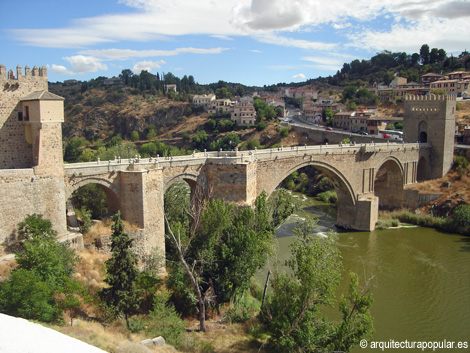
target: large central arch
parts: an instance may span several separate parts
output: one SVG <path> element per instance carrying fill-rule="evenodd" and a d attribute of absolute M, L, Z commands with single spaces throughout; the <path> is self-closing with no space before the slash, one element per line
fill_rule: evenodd
<path fill-rule="evenodd" d="M 356 213 L 356 199 L 355 194 L 351 185 L 349 182 L 341 172 L 332 166 L 326 163 L 318 161 L 307 161 L 297 164 L 279 175 L 281 176 L 269 185 L 271 185 L 266 191 L 269 197 L 275 189 L 287 176 L 301 168 L 311 166 L 318 170 L 332 182 L 338 198 L 337 207 L 337 225 L 344 225 L 343 220 L 352 218 L 349 216 Z"/>

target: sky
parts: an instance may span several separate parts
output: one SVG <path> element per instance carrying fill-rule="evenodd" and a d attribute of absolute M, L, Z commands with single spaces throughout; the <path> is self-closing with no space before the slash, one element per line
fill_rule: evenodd
<path fill-rule="evenodd" d="M 221 80 L 252 86 L 260 86 L 280 83 L 301 82 L 307 79 L 334 75 L 347 61 L 369 59 L 378 52 L 385 50 L 414 53 L 424 44 L 458 54 L 470 47 L 470 0 L 238 0 L 82 0 L 78 1 L 50 0 L 0 0 L 0 62 L 16 72 L 16 66 L 47 66 L 49 82 L 63 81 L 68 79 L 87 80 L 101 76 L 111 77 L 119 75 L 123 69 L 130 69 L 138 75 L 144 69 L 154 74 L 170 72 L 180 78 L 191 75 L 202 85 Z"/>

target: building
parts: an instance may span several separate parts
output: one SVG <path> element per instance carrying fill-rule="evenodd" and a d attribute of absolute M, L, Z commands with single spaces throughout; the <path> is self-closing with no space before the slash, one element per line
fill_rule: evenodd
<path fill-rule="evenodd" d="M 209 110 L 208 111 L 209 114 L 219 114 L 222 112 L 231 112 L 232 108 L 232 103 L 230 99 L 216 99 L 211 101 Z"/>
<path fill-rule="evenodd" d="M 256 112 L 253 103 L 253 99 L 249 97 L 242 97 L 241 100 L 236 103 L 233 108 L 231 115 L 231 119 L 235 121 L 240 126 L 255 125 L 256 119 Z"/>
<path fill-rule="evenodd" d="M 214 94 L 210 93 L 212 94 L 195 95 L 193 98 L 192 104 L 198 106 L 203 106 L 207 111 L 211 106 L 211 104 L 216 98 L 215 94 Z"/>
<path fill-rule="evenodd" d="M 440 80 L 444 78 L 444 76 L 439 74 L 432 73 L 428 73 L 421 76 L 421 84 L 426 87 L 429 87 L 432 82 Z"/>
<path fill-rule="evenodd" d="M 122 82 L 122 80 L 118 77 L 114 77 L 112 78 L 108 78 L 103 81 L 103 83 L 105 86 L 109 86 L 121 84 Z"/>
<path fill-rule="evenodd" d="M 431 83 L 430 86 L 431 91 L 438 89 L 439 90 L 444 90 L 446 94 L 450 94 L 459 97 L 470 95 L 469 85 L 470 83 L 470 76 L 466 76 L 462 78 L 453 79 L 449 79 L 436 81 Z"/>
<path fill-rule="evenodd" d="M 171 92 L 169 91 L 177 93 L 177 85 L 175 84 L 166 84 L 165 87 L 165 91 L 167 92 Z"/>
<path fill-rule="evenodd" d="M 378 116 L 376 117 L 369 117 L 366 121 L 366 130 L 369 135 L 377 135 L 379 130 L 385 130 L 390 123 L 394 124 L 398 122 L 403 122 L 403 118 L 399 117 L 382 117 Z"/>

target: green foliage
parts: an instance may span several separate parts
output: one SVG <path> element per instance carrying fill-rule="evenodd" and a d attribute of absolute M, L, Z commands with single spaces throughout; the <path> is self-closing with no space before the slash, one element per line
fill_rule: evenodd
<path fill-rule="evenodd" d="M 12 272 L 8 280 L 2 286 L 0 293 L 0 311 L 9 315 L 47 322 L 55 322 L 60 318 L 61 312 L 54 298 L 54 289 L 48 283 L 44 281 L 33 271 L 20 268 Z"/>
<path fill-rule="evenodd" d="M 348 138 L 344 138 L 343 140 L 342 138 L 341 144 L 350 144 L 351 142 L 352 141 Z"/>
<path fill-rule="evenodd" d="M 395 126 L 395 130 L 403 130 L 403 124 L 402 122 L 399 122 L 395 123 L 394 128 Z"/>
<path fill-rule="evenodd" d="M 99 185 L 95 184 L 87 184 L 77 189 L 73 194 L 74 201 L 77 208 L 81 210 L 85 209 L 87 212 L 91 212 L 91 218 L 96 219 L 101 219 L 108 212 L 107 205 L 107 198 L 105 193 Z M 85 222 L 85 219 L 81 220 Z M 86 219 L 87 215 L 84 216 Z"/>
<path fill-rule="evenodd" d="M 389 123 L 386 127 L 387 130 L 393 130 L 395 129 L 395 125 L 393 123 Z"/>
<path fill-rule="evenodd" d="M 261 121 L 262 122 L 257 123 L 256 128 L 259 132 L 260 131 L 264 130 L 267 126 L 267 124 L 266 123 Z"/>
<path fill-rule="evenodd" d="M 210 150 L 216 151 L 221 149 L 224 150 L 232 150 L 236 147 L 237 147 L 240 142 L 240 138 L 238 134 L 234 132 L 229 132 L 229 133 L 215 141 L 210 142 Z"/>
<path fill-rule="evenodd" d="M 463 156 L 454 156 L 454 163 L 453 167 L 457 170 L 460 175 L 463 175 L 467 173 L 469 164 L 468 160 Z"/>
<path fill-rule="evenodd" d="M 92 220 L 92 212 L 87 209 L 83 207 L 80 210 L 81 215 L 81 219 L 80 230 L 82 233 L 86 233 L 90 230 L 92 223 L 91 218 Z"/>
<path fill-rule="evenodd" d="M 359 280 L 357 274 L 350 272 L 351 279 L 348 294 L 340 299 L 340 310 L 342 314 L 342 321 L 336 328 L 335 334 L 330 340 L 333 351 L 340 351 L 349 352 L 352 347 L 357 345 L 363 337 L 370 337 L 373 332 L 373 319 L 369 311 L 373 301 L 372 295 L 367 292 L 362 293 L 358 291 Z"/>
<path fill-rule="evenodd" d="M 334 190 L 330 190 L 317 194 L 317 196 L 316 197 L 321 201 L 333 204 L 336 204 L 338 200 L 336 192 Z"/>
<path fill-rule="evenodd" d="M 290 129 L 290 127 L 281 127 L 279 130 L 279 134 L 281 138 L 284 138 L 288 136 Z"/>
<path fill-rule="evenodd" d="M 400 222 L 412 224 L 421 226 L 426 227 L 435 228 L 443 231 L 450 232 L 457 232 L 457 228 L 455 223 L 453 219 L 449 218 L 437 217 L 430 215 L 417 215 L 407 211 L 397 216 Z"/>
<path fill-rule="evenodd" d="M 43 215 L 39 214 L 31 214 L 26 217 L 24 221 L 20 222 L 18 225 L 18 231 L 19 239 L 22 240 L 37 238 L 53 238 L 57 236 L 57 232 L 52 228 L 52 223 L 48 220 L 43 218 Z"/>
<path fill-rule="evenodd" d="M 138 132 L 134 130 L 134 132 L 133 130 L 130 136 L 130 140 L 133 142 L 138 141 L 140 137 Z"/>
<path fill-rule="evenodd" d="M 47 227 L 43 234 L 37 234 L 26 239 L 21 250 L 16 255 L 17 268 L 13 270 L 9 278 L 2 286 L 0 292 L 0 311 L 10 315 L 18 316 L 30 319 L 35 319 L 46 322 L 52 322 L 60 320 L 63 309 L 77 306 L 78 299 L 72 300 L 76 293 L 81 291 L 80 283 L 71 279 L 75 266 L 79 260 L 72 249 L 65 244 L 58 243 L 54 237 L 47 234 Z"/>
<path fill-rule="evenodd" d="M 261 317 L 270 335 L 269 343 L 272 350 L 278 352 L 301 352 L 334 351 L 336 346 L 347 351 L 362 338 L 373 332 L 372 321 L 368 312 L 372 300 L 370 296 L 366 296 L 357 292 L 357 277 L 353 277 L 348 297 L 341 302 L 340 309 L 343 314 L 348 313 L 339 324 L 331 323 L 321 314 L 320 307 L 324 305 L 331 306 L 334 301 L 336 289 L 341 279 L 342 264 L 340 254 L 331 236 L 321 239 L 311 234 L 312 224 L 304 224 L 296 228 L 297 238 L 290 247 L 292 256 L 284 263 L 290 271 L 275 271 L 271 282 L 272 292 L 261 312 Z"/>
<path fill-rule="evenodd" d="M 203 130 L 198 130 L 193 136 L 191 140 L 192 144 L 192 147 L 201 151 L 205 149 L 206 148 L 206 144 L 208 140 L 208 136 L 206 132 Z"/>
<path fill-rule="evenodd" d="M 470 226 L 470 205 L 459 205 L 454 209 L 453 214 L 453 218 L 457 224 L 461 227 L 465 227 L 463 228 Z"/>
<path fill-rule="evenodd" d="M 178 207 L 172 207 L 174 214 L 168 212 L 171 208 L 166 208 L 167 216 L 173 234 L 177 234 L 183 245 L 185 262 L 191 265 L 193 277 L 198 278 L 198 285 L 202 293 L 206 293 L 212 289 L 215 294 L 215 300 L 217 304 L 234 300 L 250 288 L 250 279 L 266 262 L 268 255 L 272 252 L 274 239 L 273 234 L 275 226 L 279 224 L 292 213 L 293 209 L 281 195 L 277 198 L 275 207 L 267 201 L 265 192 L 255 200 L 255 208 L 239 208 L 222 200 L 213 200 L 203 204 L 202 210 L 197 222 L 197 229 L 190 228 L 191 224 L 188 217 L 180 213 L 182 208 L 178 201 Z M 187 271 L 182 265 L 172 261 L 168 281 L 168 285 L 173 292 L 179 310 L 194 306 L 197 301 L 195 289 L 190 287 L 190 283 Z M 169 259 L 179 259 L 175 254 L 176 240 L 168 236 L 169 242 L 167 246 Z"/>
<path fill-rule="evenodd" d="M 136 268 L 137 258 L 131 249 L 133 241 L 124 230 L 124 225 L 120 217 L 120 211 L 113 216 L 114 223 L 112 227 L 113 232 L 111 238 L 111 249 L 112 257 L 106 261 L 106 271 L 107 275 L 105 281 L 109 287 L 103 289 L 100 293 L 101 298 L 105 301 L 106 305 L 117 315 L 124 314 L 128 328 L 129 326 L 128 316 L 134 312 L 138 307 L 141 300 L 136 283 L 138 276 L 138 272 Z"/>
<path fill-rule="evenodd" d="M 73 138 L 68 141 L 68 142 L 65 149 L 64 156 L 64 161 L 71 163 L 76 162 L 78 162 L 78 160 L 82 152 L 82 149 L 85 145 L 85 141 L 81 138 Z"/>

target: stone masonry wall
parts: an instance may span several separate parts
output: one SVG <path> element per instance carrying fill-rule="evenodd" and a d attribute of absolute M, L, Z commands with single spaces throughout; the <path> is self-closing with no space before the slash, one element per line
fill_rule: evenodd
<path fill-rule="evenodd" d="M 14 75 L 11 69 L 7 75 L 5 65 L 0 65 L 0 165 L 0 169 L 28 168 L 33 166 L 32 155 L 32 146 L 26 142 L 25 130 L 24 123 L 18 121 L 18 113 L 21 107 L 20 100 L 29 94 L 35 91 L 48 90 L 47 75 L 47 71 L 45 67 L 39 69 L 35 67 L 32 71 L 26 66 L 24 76 L 20 66 L 17 67 L 17 76 Z"/>

